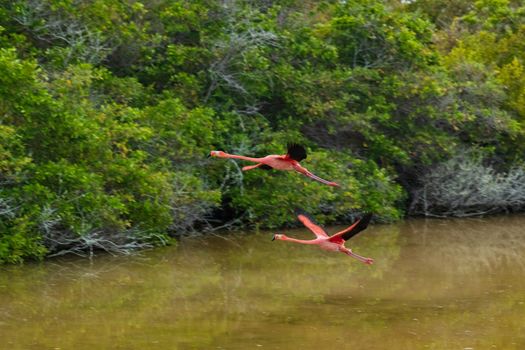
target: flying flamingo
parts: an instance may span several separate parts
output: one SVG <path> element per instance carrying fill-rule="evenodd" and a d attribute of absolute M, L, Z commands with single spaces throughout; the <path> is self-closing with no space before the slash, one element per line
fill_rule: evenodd
<path fill-rule="evenodd" d="M 305 214 L 301 212 L 296 212 L 298 219 L 309 229 L 316 235 L 316 239 L 310 240 L 303 240 L 291 238 L 283 234 L 274 234 L 272 240 L 280 240 L 304 244 L 318 245 L 321 249 L 331 251 L 341 252 L 350 256 L 366 264 L 372 264 L 374 260 L 373 259 L 364 257 L 352 252 L 352 250 L 344 246 L 345 242 L 368 227 L 372 214 L 370 213 L 366 214 L 360 219 L 355 222 L 349 227 L 329 237 L 326 232 L 321 227 L 317 225 Z"/>
<path fill-rule="evenodd" d="M 340 185 L 335 182 L 325 180 L 315 175 L 299 164 L 299 162 L 306 158 L 307 154 L 305 149 L 303 146 L 295 144 L 290 144 L 288 147 L 287 154 L 283 155 L 271 155 L 261 158 L 256 158 L 230 154 L 220 151 L 211 151 L 209 155 L 213 157 L 239 159 L 249 161 L 257 163 L 258 164 L 242 167 L 243 171 L 251 170 L 256 168 L 267 169 L 272 169 L 289 171 L 294 170 L 314 180 L 330 186 L 340 187 Z"/>

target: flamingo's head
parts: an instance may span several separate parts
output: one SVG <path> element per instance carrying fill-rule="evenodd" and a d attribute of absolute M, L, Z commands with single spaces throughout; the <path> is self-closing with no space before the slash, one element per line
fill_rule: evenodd
<path fill-rule="evenodd" d="M 222 157 L 226 154 L 222 151 L 211 151 L 209 156 L 214 157 Z"/>
<path fill-rule="evenodd" d="M 272 240 L 272 241 L 277 240 L 284 240 L 286 236 L 283 234 L 274 234 Z"/>

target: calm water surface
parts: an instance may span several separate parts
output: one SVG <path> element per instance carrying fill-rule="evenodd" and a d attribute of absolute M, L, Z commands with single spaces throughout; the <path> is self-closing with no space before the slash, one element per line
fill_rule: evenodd
<path fill-rule="evenodd" d="M 154 250 L 131 257 L 98 256 L 95 260 L 67 259 L 0 268 L 0 348 L 13 349 L 357 349 L 525 349 L 525 216 L 507 216 L 483 219 L 451 220 L 411 220 L 397 225 L 374 225 L 350 242 L 355 252 L 375 258 L 376 264 L 368 266 L 342 254 L 320 251 L 316 247 L 269 241 L 272 233 L 264 233 L 185 240 L 176 247 Z M 288 235 L 305 238 L 313 236 L 304 230 L 291 230 Z"/>

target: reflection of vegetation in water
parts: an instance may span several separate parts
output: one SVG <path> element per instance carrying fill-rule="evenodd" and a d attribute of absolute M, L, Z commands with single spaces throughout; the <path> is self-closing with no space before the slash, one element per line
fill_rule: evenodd
<path fill-rule="evenodd" d="M 13 290 L 8 280 L 0 284 L 10 285 L 8 300 L 19 300 L 18 306 L 6 302 L 14 319 L 9 324 L 13 333 L 19 320 L 24 315 L 33 321 L 31 328 L 17 330 L 17 333 L 26 333 L 24 339 L 57 339 L 52 334 L 62 332 L 57 327 L 67 317 L 76 314 L 68 324 L 82 324 L 87 333 L 92 332 L 105 339 L 117 338 L 120 343 L 137 338 L 137 332 L 151 324 L 163 325 L 155 335 L 155 329 L 147 328 L 151 337 L 204 346 L 213 339 L 226 336 L 234 329 L 242 328 L 245 322 L 265 322 L 291 324 L 299 322 L 305 317 L 292 315 L 309 311 L 303 307 L 312 303 L 318 307 L 322 306 L 326 297 L 333 302 L 343 293 L 342 298 L 349 301 L 352 294 L 362 293 L 362 284 L 371 277 L 381 278 L 380 270 L 387 268 L 399 250 L 395 248 L 397 235 L 386 232 L 375 234 L 356 238 L 353 247 L 372 256 L 382 256 L 374 267 L 365 266 L 343 255 L 324 252 L 314 247 L 275 243 L 269 240 L 270 235 L 254 235 L 237 243 L 235 238 L 229 243 L 218 239 L 204 243 L 195 240 L 187 243 L 178 250 L 178 254 L 151 252 L 150 260 L 135 258 L 110 258 L 106 261 L 97 260 L 92 264 L 42 265 L 35 269 L 11 268 L 8 275 L 20 282 Z M 77 331 L 60 335 L 59 346 L 72 347 L 82 338 Z M 38 307 L 27 309 L 35 300 L 39 300 Z M 114 323 L 124 326 L 115 334 Z M 59 322 L 53 318 L 55 314 L 62 316 Z M 48 346 L 58 345 L 51 342 L 42 344 Z"/>
<path fill-rule="evenodd" d="M 486 219 L 442 220 L 431 220 L 417 221 L 418 225 L 414 227 L 408 226 L 418 234 L 422 234 L 425 239 L 425 252 L 434 256 L 436 262 L 443 261 L 451 262 L 450 266 L 462 274 L 482 269 L 490 272 L 492 268 L 497 268 L 502 264 L 512 264 L 521 268 L 525 267 L 525 241 L 523 237 L 523 218 L 518 216 L 514 217 L 503 216 Z"/>
<path fill-rule="evenodd" d="M 388 291 L 384 293 L 402 306 L 394 306 L 390 309 L 397 314 L 410 316 L 398 322 L 402 333 L 418 342 L 427 339 L 429 348 L 444 349 L 461 347 L 519 349 L 525 345 L 525 339 L 517 334 L 523 334 L 522 320 L 525 316 L 523 289 L 524 257 L 520 254 L 525 244 L 525 240 L 520 229 L 523 225 L 523 216 L 471 220 L 414 220 L 401 227 L 407 239 L 403 246 L 401 257 L 392 271 L 391 279 L 401 281 L 405 287 L 393 294 Z M 381 308 L 380 313 L 384 314 L 385 310 Z"/>
<path fill-rule="evenodd" d="M 126 344 L 126 348 L 140 348 L 160 342 L 167 337 L 172 340 L 191 341 L 194 345 L 212 338 L 215 332 L 220 332 L 221 324 L 211 317 L 208 322 L 213 322 L 214 326 L 209 333 L 198 336 L 197 327 L 192 332 L 183 321 L 187 316 L 206 308 L 213 309 L 216 305 L 216 300 L 213 296 L 201 300 L 194 298 L 207 286 L 214 286 L 218 278 L 218 266 L 211 265 L 204 269 L 200 266 L 178 269 L 170 258 L 158 261 L 156 256 L 153 263 L 124 258 L 116 260 L 124 262 L 121 266 L 110 267 L 97 261 L 93 266 L 68 266 L 57 271 L 50 269 L 39 276 L 27 276 L 24 283 L 18 286 L 15 292 L 8 295 L 2 308 L 10 314 L 9 322 L 5 325 L 9 334 L 17 335 L 18 340 L 39 339 L 39 346 L 71 348 L 87 347 L 97 348 L 111 346 L 112 342 Z M 14 340 L 13 349 L 19 344 L 19 349 L 26 349 L 27 343 Z M 31 321 L 31 327 L 25 327 L 24 318 Z M 115 263 L 114 259 L 110 259 L 109 265 Z M 147 335 L 142 334 L 147 328 Z M 205 322 L 201 327 L 207 327 Z"/>
<path fill-rule="evenodd" d="M 380 278 L 384 270 L 388 268 L 399 252 L 396 242 L 397 235 L 395 231 L 382 234 L 369 233 L 351 241 L 350 247 L 365 255 L 376 257 L 377 264 L 370 266 L 365 266 L 341 254 L 323 251 L 314 246 L 299 245 L 282 242 L 272 242 L 266 237 L 262 240 L 257 240 L 253 247 L 241 254 L 235 254 L 227 263 L 243 267 L 236 272 L 236 278 L 243 280 L 243 290 L 239 293 L 247 293 L 246 288 L 254 292 L 274 296 L 276 305 L 283 296 L 289 296 L 300 302 L 311 298 L 318 300 L 332 291 L 342 288 L 358 291 L 360 283 L 371 278 Z M 312 234 L 296 231 L 289 234 L 295 237 L 307 238 Z M 262 281 L 264 289 L 260 287 Z"/>
<path fill-rule="evenodd" d="M 509 226 L 504 226 L 495 218 L 478 225 L 470 219 L 450 222 L 415 220 L 401 225 L 374 225 L 348 245 L 357 252 L 376 259 L 375 265 L 367 266 L 341 254 L 322 251 L 314 247 L 270 241 L 271 233 L 216 239 L 189 240 L 174 248 L 151 251 L 140 257 L 106 257 L 90 262 L 75 260 L 59 260 L 46 264 L 4 268 L 0 273 L 0 336 L 11 349 L 44 348 L 127 348 L 207 349 L 219 347 L 241 349 L 257 347 L 316 349 L 329 347 L 380 349 L 420 349 L 482 348 L 521 349 L 525 345 L 523 320 L 525 316 L 523 270 L 510 262 L 522 261 L 514 255 L 524 243 L 516 231 L 524 217 L 508 218 Z M 311 236 L 307 231 L 294 231 L 286 233 L 303 239 Z M 511 252 L 503 258 L 496 258 L 503 251 Z M 485 264 L 475 255 L 483 255 Z M 509 241 L 514 242 L 515 247 L 508 247 Z"/>

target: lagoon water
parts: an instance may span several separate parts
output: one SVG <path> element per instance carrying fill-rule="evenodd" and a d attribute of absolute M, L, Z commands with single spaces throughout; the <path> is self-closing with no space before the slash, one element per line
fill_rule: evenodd
<path fill-rule="evenodd" d="M 114 257 L 100 254 L 91 261 L 78 258 L 61 258 L 40 263 L 0 267 L 0 349 L 368 349 L 525 349 L 525 216 L 515 215 L 479 219 L 437 220 L 415 219 L 392 225 L 373 225 L 348 244 L 356 253 L 375 258 L 375 265 L 367 266 L 345 255 L 322 251 L 316 247 L 271 241 L 271 232 L 187 239 L 176 246 L 143 252 L 139 255 Z M 313 237 L 306 230 L 291 230 L 286 234 L 302 238 Z"/>

